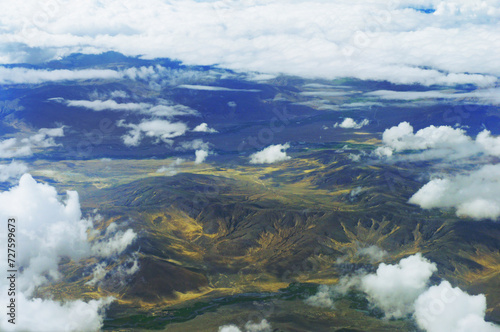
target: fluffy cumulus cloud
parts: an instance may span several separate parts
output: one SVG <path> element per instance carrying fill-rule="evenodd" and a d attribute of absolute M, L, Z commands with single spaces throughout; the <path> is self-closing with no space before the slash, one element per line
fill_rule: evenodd
<path fill-rule="evenodd" d="M 476 219 L 498 219 L 500 216 L 500 165 L 485 165 L 479 169 L 468 173 L 449 177 L 433 179 L 425 185 L 416 193 L 410 198 L 409 202 L 420 206 L 425 209 L 436 208 L 456 208 L 456 212 L 458 216 L 467 216 Z"/>
<path fill-rule="evenodd" d="M 286 155 L 286 150 L 291 147 L 288 143 L 284 144 L 271 145 L 267 147 L 260 151 L 250 155 L 250 163 L 255 164 L 269 164 L 283 161 L 291 159 L 291 157 Z"/>
<path fill-rule="evenodd" d="M 346 129 L 359 129 L 369 124 L 369 120 L 365 119 L 359 122 L 357 122 L 351 118 L 346 118 L 340 123 L 335 123 L 334 126 L 336 128 L 338 127 Z"/>
<path fill-rule="evenodd" d="M 200 164 L 204 162 L 208 156 L 209 155 L 209 151 L 205 150 L 196 150 L 195 153 L 195 164 Z"/>
<path fill-rule="evenodd" d="M 486 130 L 484 130 L 478 134 L 476 138 L 476 143 L 488 154 L 493 156 L 500 157 L 500 137 L 494 137 L 492 136 L 490 131 Z"/>
<path fill-rule="evenodd" d="M 387 146 L 398 152 L 408 150 L 422 150 L 434 148 L 441 148 L 454 147 L 463 144 L 468 143 L 470 140 L 463 129 L 448 127 L 450 126 L 438 126 L 440 127 L 430 126 L 422 129 L 414 133 L 413 127 L 407 122 L 403 122 L 396 126 L 385 130 L 383 134 L 383 143 Z"/>
<path fill-rule="evenodd" d="M 417 151 L 418 153 L 403 156 L 409 160 L 418 160 L 441 159 L 445 161 L 469 160 L 473 157 L 484 156 L 480 161 L 481 168 L 459 174 L 444 176 L 435 176 L 410 198 L 409 202 L 425 209 L 438 208 L 455 208 L 457 216 L 470 217 L 478 220 L 485 219 L 498 219 L 500 215 L 500 193 L 498 189 L 500 185 L 500 164 L 483 164 L 491 162 L 492 157 L 500 157 L 500 137 L 493 136 L 490 131 L 484 130 L 477 135 L 475 139 L 467 135 L 465 130 L 448 126 L 430 126 L 419 130 L 415 133 L 413 127 L 407 122 L 403 122 L 398 125 L 384 131 L 382 140 L 384 145 L 375 150 L 374 155 L 387 157 L 399 152 L 410 151 Z"/>
<path fill-rule="evenodd" d="M 219 332 L 242 332 L 242 330 L 235 325 L 226 325 L 219 327 Z"/>
<path fill-rule="evenodd" d="M 436 265 L 418 254 L 402 259 L 398 264 L 394 265 L 381 263 L 375 273 L 366 275 L 361 279 L 360 288 L 367 294 L 370 301 L 383 310 L 387 317 L 401 318 L 414 311 L 413 304 L 420 294 L 427 288 L 427 284 L 431 276 L 437 269 Z"/>
<path fill-rule="evenodd" d="M 59 257 L 68 254 L 70 258 L 79 259 L 87 255 L 90 251 L 90 246 L 87 240 L 86 232 L 90 227 L 90 221 L 81 219 L 81 215 L 78 194 L 73 191 L 68 192 L 66 202 L 62 203 L 58 200 L 56 190 L 52 186 L 37 183 L 28 173 L 21 177 L 18 185 L 0 194 L 0 215 L 4 219 L 14 215 L 19 221 L 17 232 L 20 243 L 23 239 L 27 242 L 18 249 L 19 254 L 18 265 L 25 267 L 19 285 L 22 292 L 31 294 L 35 287 L 51 279 L 59 278 L 58 265 Z"/>
<path fill-rule="evenodd" d="M 62 303 L 48 299 L 33 298 L 33 294 L 37 287 L 58 280 L 60 276 L 58 265 L 62 257 L 67 257 L 75 261 L 97 255 L 107 257 L 118 255 L 135 239 L 136 235 L 132 230 L 121 232 L 107 232 L 96 241 L 89 239 L 96 236 L 98 232 L 94 230 L 92 218 L 84 219 L 81 214 L 78 192 L 68 190 L 66 200 L 61 200 L 55 188 L 36 182 L 29 174 L 25 174 L 19 179 L 19 184 L 0 194 L 0 218 L 6 220 L 11 217 L 16 217 L 16 242 L 22 244 L 17 249 L 18 256 L 16 263 L 20 271 L 17 277 L 18 299 L 23 312 L 18 318 L 18 323 L 15 327 L 21 330 L 58 331 L 62 330 L 75 331 L 97 331 L 102 325 L 104 308 L 109 304 L 110 298 L 86 302 L 79 300 Z M 6 293 L 7 279 L 3 278 L 0 284 L 1 293 Z M 13 326 L 2 321 L 2 330 L 12 330 Z M 6 238 L 6 228 L 0 231 L 1 238 Z M 6 259 L 2 258 L 2 266 L 6 269 Z"/>
<path fill-rule="evenodd" d="M 33 149 L 53 147 L 58 145 L 55 141 L 55 137 L 64 137 L 64 131 L 63 126 L 59 128 L 42 128 L 36 133 L 30 136 L 23 138 L 14 137 L 0 141 L 0 158 L 5 158 L 24 157 L 33 155 Z"/>
<path fill-rule="evenodd" d="M 70 301 L 65 303 L 50 300 L 36 299 L 27 299 L 24 294 L 20 293 L 17 298 L 19 308 L 23 310 L 20 314 L 14 330 L 11 323 L 9 323 L 3 318 L 0 324 L 2 331 L 34 331 L 47 332 L 68 331 L 72 332 L 89 331 L 99 331 L 103 324 L 104 318 L 103 313 L 108 305 L 112 302 L 111 298 L 92 300 L 85 302 L 81 300 Z"/>
<path fill-rule="evenodd" d="M 265 319 L 264 319 L 260 321 L 262 322 L 256 323 L 250 321 L 245 324 L 245 330 L 248 332 L 271 332 L 271 326 L 269 322 Z"/>
<path fill-rule="evenodd" d="M 430 278 L 437 270 L 436 265 L 423 257 L 419 253 L 403 259 L 397 264 L 380 264 L 376 272 L 371 274 L 361 271 L 354 275 L 341 278 L 338 284 L 334 286 L 321 286 L 317 294 L 306 300 L 307 304 L 326 307 L 333 307 L 336 294 L 343 294 L 352 289 L 363 291 L 373 305 L 383 310 L 386 316 L 394 318 L 413 317 L 420 328 L 428 332 L 438 332 L 451 331 L 464 332 L 468 331 L 491 332 L 500 332 L 500 327 L 485 321 L 486 299 L 483 294 L 472 296 L 457 288 L 453 288 L 448 281 L 444 280 L 438 285 L 429 286 Z"/>
<path fill-rule="evenodd" d="M 395 2 L 363 0 L 354 4 L 347 0 L 333 2 L 301 0 L 292 2 L 281 0 L 268 1 L 260 0 L 250 2 L 177 0 L 166 2 L 159 0 L 140 2 L 131 0 L 99 2 L 95 1 L 79 2 L 57 0 L 48 5 L 35 0 L 6 3 L 0 15 L 0 63 L 35 62 L 58 58 L 74 52 L 95 53 L 112 50 L 128 55 L 149 58 L 167 57 L 198 65 L 216 65 L 240 71 L 254 71 L 329 78 L 338 77 L 352 77 L 363 79 L 387 80 L 395 83 L 450 84 L 465 83 L 492 84 L 500 74 L 495 55 L 500 53 L 500 29 L 495 23 L 500 17 L 497 0 L 474 1 L 458 0 L 445 2 L 440 0 Z M 430 14 L 416 9 L 424 7 L 435 11 Z M 197 35 L 192 31 L 203 31 Z M 149 74 L 145 71 L 136 75 Z"/>
<path fill-rule="evenodd" d="M 474 296 L 468 294 L 457 288 L 453 288 L 447 280 L 438 285 L 430 287 L 426 292 L 419 296 L 415 304 L 415 313 L 414 315 L 419 327 L 429 332 L 440 332 L 444 331 L 465 332 L 471 331 L 486 332 L 499 332 L 500 328 L 491 323 L 486 322 L 484 318 L 486 310 L 486 297 L 482 294 Z"/>
<path fill-rule="evenodd" d="M 184 135 L 183 134 L 188 130 L 187 124 L 180 122 L 172 122 L 165 120 L 156 119 L 154 120 L 143 120 L 138 124 L 128 124 L 123 120 L 121 120 L 116 124 L 120 127 L 130 128 L 128 133 L 122 137 L 124 144 L 128 146 L 138 146 L 144 137 L 148 137 L 153 138 L 155 143 L 162 141 L 168 144 L 174 143 L 169 139 Z"/>
<path fill-rule="evenodd" d="M 217 133 L 218 131 L 212 128 L 209 128 L 207 123 L 201 123 L 200 125 L 196 126 L 193 130 L 193 131 L 198 132 Z"/>
<path fill-rule="evenodd" d="M 271 332 L 272 330 L 270 323 L 265 319 L 262 319 L 261 322 L 257 323 L 250 321 L 248 321 L 245 325 L 243 329 L 240 329 L 238 326 L 234 325 L 226 325 L 219 327 L 219 332 Z"/>
<path fill-rule="evenodd" d="M 467 134 L 464 129 L 447 126 L 430 126 L 419 130 L 415 133 L 412 125 L 407 122 L 402 122 L 398 125 L 385 130 L 382 137 L 383 146 L 376 149 L 374 154 L 380 157 L 388 157 L 398 152 L 411 151 L 422 151 L 419 154 L 407 157 L 421 160 L 434 159 L 444 159 L 455 160 L 481 154 L 496 157 L 500 156 L 500 138 L 492 136 L 490 131 L 484 130 L 478 134 L 475 140 Z"/>
<path fill-rule="evenodd" d="M 12 161 L 10 164 L 0 165 L 0 182 L 4 182 L 9 181 L 15 179 L 17 179 L 28 170 L 28 168 L 26 164 L 20 162 Z"/>
<path fill-rule="evenodd" d="M 387 318 L 400 318 L 405 317 L 414 312 L 414 304 L 416 300 L 428 287 L 429 280 L 433 273 L 437 271 L 436 265 L 423 257 L 419 253 L 403 259 L 398 263 L 393 265 L 389 264 L 381 263 L 378 267 L 375 273 L 368 274 L 362 270 L 353 275 L 341 278 L 338 284 L 333 286 L 324 286 L 320 287 L 317 294 L 307 299 L 306 303 L 317 306 L 328 307 L 333 307 L 335 298 L 339 294 L 346 294 L 349 290 L 354 289 L 364 292 L 371 303 L 375 306 L 383 310 Z M 370 253 L 373 249 L 368 250 Z"/>

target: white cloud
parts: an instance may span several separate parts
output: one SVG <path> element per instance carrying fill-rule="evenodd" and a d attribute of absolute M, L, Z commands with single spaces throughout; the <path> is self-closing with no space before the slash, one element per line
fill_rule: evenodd
<path fill-rule="evenodd" d="M 367 256 L 370 260 L 371 263 L 375 263 L 381 261 L 388 256 L 388 252 L 382 249 L 375 245 L 371 245 L 371 246 L 360 248 L 356 251 L 356 256 Z M 351 194 L 352 196 L 352 191 Z"/>
<path fill-rule="evenodd" d="M 143 120 L 138 124 L 128 124 L 123 121 L 125 120 L 121 120 L 116 124 L 120 127 L 130 128 L 130 131 L 122 137 L 124 144 L 128 146 L 138 146 L 143 138 L 146 137 L 156 138 L 155 144 L 161 140 L 166 143 L 170 144 L 173 143 L 169 139 L 184 135 L 188 128 L 187 125 L 181 122 L 172 122 L 165 120 L 160 120 Z"/>
<path fill-rule="evenodd" d="M 467 216 L 478 220 L 483 219 L 498 219 L 500 216 L 500 165 L 485 165 L 479 169 L 466 174 L 451 177 L 434 179 L 429 182 L 410 198 L 409 203 L 416 204 L 425 209 L 436 208 L 457 208 L 456 212 L 458 216 Z"/>
<path fill-rule="evenodd" d="M 92 275 L 92 279 L 84 284 L 92 286 L 99 285 L 104 279 L 108 282 L 112 279 L 114 279 L 110 282 L 118 282 L 123 285 L 127 285 L 125 281 L 127 277 L 136 273 L 140 268 L 138 260 L 138 252 L 134 252 L 132 255 L 123 261 L 121 261 L 117 264 L 113 264 L 116 260 L 109 263 L 106 261 L 96 264 L 93 268 Z"/>
<path fill-rule="evenodd" d="M 256 323 L 249 321 L 246 323 L 244 329 L 240 329 L 238 326 L 234 325 L 227 325 L 219 327 L 219 332 L 271 332 L 272 330 L 271 326 L 267 320 L 262 318 L 261 322 L 257 323 Z"/>
<path fill-rule="evenodd" d="M 459 128 L 454 128 L 447 126 L 442 126 L 436 127 L 432 125 L 418 131 L 414 135 L 413 128 L 408 122 L 402 122 L 397 127 L 393 127 L 384 131 L 383 136 L 383 142 L 396 151 L 415 150 L 422 150 L 431 148 L 448 147 L 464 144 L 470 142 L 470 138 L 466 134 L 464 130 Z"/>
<path fill-rule="evenodd" d="M 482 130 L 484 131 L 480 132 L 476 138 L 476 143 L 480 146 L 490 155 L 498 157 L 500 156 L 500 137 L 493 137 L 491 136 L 491 132 L 487 130 Z"/>
<path fill-rule="evenodd" d="M 453 288 L 448 281 L 442 281 L 441 284 L 430 287 L 426 292 L 419 296 L 415 303 L 415 318 L 420 328 L 424 329 L 428 332 L 441 332 L 445 331 L 462 332 L 476 331 L 481 332 L 499 332 L 500 328 L 491 323 L 485 322 L 484 318 L 486 310 L 486 297 L 482 294 L 475 296 L 470 295 L 457 288 Z"/>
<path fill-rule="evenodd" d="M 413 127 L 408 122 L 403 122 L 398 125 L 384 131 L 383 136 L 384 146 L 377 148 L 373 154 L 380 157 L 391 157 L 394 153 L 410 150 L 423 151 L 418 153 L 405 156 L 408 160 L 444 159 L 446 161 L 468 160 L 477 156 L 496 157 L 500 156 L 500 138 L 492 136 L 490 131 L 484 130 L 478 134 L 475 140 L 469 136 L 463 129 L 446 126 L 429 126 L 414 133 Z M 485 219 L 497 220 L 500 216 L 500 200 L 495 197 L 500 197 L 499 185 L 500 171 L 500 165 L 486 165 L 477 170 L 453 176 L 437 177 L 431 180 L 410 198 L 409 202 L 425 209 L 438 208 L 455 208 L 457 216 L 471 217 L 478 220 Z"/>
<path fill-rule="evenodd" d="M 16 138 L 16 137 L 0 141 L 0 158 L 7 158 L 31 156 L 33 153 L 32 149 L 58 146 L 54 139 L 56 137 L 64 137 L 64 132 L 63 127 L 58 128 L 42 128 L 34 135 L 23 138 Z"/>
<path fill-rule="evenodd" d="M 55 143 L 54 137 L 64 137 L 64 127 L 59 128 L 41 128 L 36 134 L 29 137 L 21 140 L 22 143 L 31 145 L 33 147 L 41 147 L 45 148 L 59 145 Z"/>
<path fill-rule="evenodd" d="M 382 90 L 372 91 L 364 95 L 376 97 L 377 99 L 396 100 L 402 100 L 406 101 L 422 99 L 450 99 L 461 98 L 450 92 L 446 93 L 438 90 L 422 91 L 404 91 Z"/>
<path fill-rule="evenodd" d="M 500 30 L 496 24 L 500 16 L 496 0 L 484 0 L 479 5 L 475 2 L 430 0 L 424 4 L 437 10 L 431 15 L 408 8 L 410 3 L 364 0 L 355 3 L 345 0 L 330 2 L 314 0 L 288 2 L 281 0 L 238 3 L 223 1 L 204 1 L 178 0 L 167 2 L 156 0 L 141 2 L 127 0 L 120 2 L 57 2 L 48 12 L 37 0 L 27 0 L 21 4 L 9 2 L 0 15 L 3 27 L 0 37 L 0 63 L 44 61 L 76 52 L 95 53 L 112 50 L 131 56 L 141 56 L 149 59 L 166 57 L 197 65 L 214 65 L 235 70 L 327 78 L 346 77 L 365 79 L 387 80 L 394 83 L 450 84 L 463 83 L 492 84 L 500 74 L 495 55 L 500 53 Z M 133 75 L 146 76 L 152 74 L 145 69 Z M 42 14 L 47 20 L 34 19 Z M 191 31 L 202 31 L 198 35 Z"/>
<path fill-rule="evenodd" d="M 203 163 L 208 156 L 210 152 L 206 150 L 196 150 L 195 153 L 195 164 L 199 164 Z"/>
<path fill-rule="evenodd" d="M 437 271 L 437 266 L 418 254 L 402 259 L 397 265 L 380 264 L 375 274 L 369 274 L 361 279 L 360 289 L 364 291 L 368 296 L 369 300 L 384 311 L 387 317 L 401 318 L 414 311 L 413 304 L 420 294 L 427 288 L 427 284 L 432 274 Z"/>
<path fill-rule="evenodd" d="M 11 68 L 0 65 L 0 85 L 31 84 L 39 84 L 49 82 L 55 82 L 87 80 L 119 80 L 128 79 L 146 82 L 154 90 L 166 86 L 177 86 L 186 82 L 210 82 L 215 80 L 224 76 L 229 77 L 231 74 L 222 70 L 199 71 L 186 69 L 177 69 L 167 68 L 160 65 L 152 66 L 132 67 L 118 70 L 106 69 L 82 69 L 78 70 L 58 69 L 36 69 L 21 67 L 15 67 Z M 125 91 L 117 90 L 106 94 L 108 98 L 127 98 L 128 94 Z M 245 91 L 256 92 L 259 90 L 240 90 Z M 2 55 L 0 47 L 0 60 Z M 0 45 L 2 44 L 0 36 Z"/>
<path fill-rule="evenodd" d="M 85 108 L 90 109 L 96 111 L 110 110 L 129 111 L 139 111 L 150 108 L 153 106 L 147 103 L 118 103 L 113 100 L 95 100 L 91 101 L 87 100 L 65 100 L 67 106 Z"/>
<path fill-rule="evenodd" d="M 194 139 L 196 140 L 182 142 L 180 143 L 180 147 L 176 148 L 176 150 L 198 150 L 200 149 L 205 150 L 209 150 L 210 146 L 210 143 L 206 142 L 205 142 L 201 139 Z"/>
<path fill-rule="evenodd" d="M 0 158 L 9 158 L 27 156 L 32 155 L 32 151 L 30 145 L 19 146 L 17 138 L 11 138 L 1 141 L 0 142 Z"/>
<path fill-rule="evenodd" d="M 12 179 L 17 179 L 28 170 L 28 168 L 26 164 L 19 162 L 13 161 L 9 164 L 4 165 L 0 165 L 0 182 L 4 182 L 8 181 Z"/>
<path fill-rule="evenodd" d="M 440 285 L 429 287 L 430 278 L 437 270 L 436 264 L 422 257 L 421 253 L 401 259 L 399 263 L 392 265 L 381 263 L 375 273 L 367 274 L 362 270 L 351 276 L 343 276 L 335 286 L 321 286 L 318 293 L 305 302 L 314 305 L 319 305 L 323 304 L 329 307 L 334 306 L 328 300 L 328 294 L 332 303 L 337 294 L 344 295 L 351 289 L 357 289 L 365 292 L 371 303 L 384 311 L 387 318 L 404 318 L 412 315 L 415 319 L 420 328 L 428 332 L 445 332 L 449 331 L 464 332 L 468 331 L 489 332 L 500 332 L 500 327 L 484 321 L 486 309 L 486 299 L 483 294 L 472 296 L 457 288 L 453 288 L 448 281 L 442 281 Z"/>
<path fill-rule="evenodd" d="M 184 85 L 179 85 L 178 88 L 182 88 L 194 90 L 213 91 L 219 91 L 238 92 L 259 92 L 262 90 L 254 89 L 239 89 L 229 88 L 214 86 L 194 85 L 190 85 L 182 84 Z"/>
<path fill-rule="evenodd" d="M 245 324 L 245 330 L 248 332 L 271 332 L 271 326 L 267 320 L 266 319 L 262 319 L 261 322 L 257 323 L 256 323 L 249 321 Z"/>
<path fill-rule="evenodd" d="M 217 133 L 218 131 L 212 128 L 209 128 L 207 123 L 201 123 L 201 124 L 197 126 L 192 130 L 195 132 L 202 132 L 213 133 Z"/>
<path fill-rule="evenodd" d="M 312 99 L 314 100 L 310 100 L 301 102 L 296 102 L 292 104 L 297 105 L 301 105 L 320 110 L 324 110 L 329 111 L 333 110 L 335 111 L 340 109 L 339 105 L 330 105 L 331 101 L 323 99 Z"/>
<path fill-rule="evenodd" d="M 107 299 L 92 300 L 85 302 L 81 300 L 70 301 L 63 303 L 51 300 L 35 299 L 27 299 L 23 293 L 19 293 L 17 297 L 19 311 L 16 325 L 9 324 L 5 318 L 0 321 L 0 328 L 4 331 L 29 331 L 52 332 L 63 332 L 68 331 L 72 332 L 89 331 L 100 331 L 104 318 L 102 313 L 112 301 L 111 297 Z"/>
<path fill-rule="evenodd" d="M 16 248 L 17 252 L 16 264 L 19 271 L 17 275 L 17 295 L 18 305 L 22 311 L 15 326 L 8 324 L 2 319 L 0 325 L 3 330 L 8 330 L 67 331 L 98 331 L 102 325 L 104 309 L 113 299 L 104 299 L 88 301 L 74 300 L 62 303 L 48 299 L 33 298 L 32 295 L 38 286 L 45 285 L 60 278 L 60 274 L 58 265 L 62 257 L 67 257 L 75 261 L 93 256 L 93 252 L 103 255 L 110 254 L 114 255 L 124 250 L 131 237 L 136 237 L 131 229 L 121 233 L 108 232 L 94 242 L 88 238 L 99 232 L 93 228 L 93 219 L 82 219 L 78 194 L 74 191 L 68 191 L 66 200 L 62 201 L 55 189 L 50 185 L 38 183 L 28 174 L 24 174 L 19 181 L 19 184 L 0 194 L 0 218 L 6 220 L 11 217 L 16 217 L 16 243 L 23 244 Z M 0 291 L 6 293 L 8 279 L 4 278 L 0 280 Z M 0 237 L 6 238 L 6 228 L 0 230 Z M 1 264 L 6 271 L 6 257 L 2 257 Z"/>
<path fill-rule="evenodd" d="M 402 122 L 397 126 L 392 127 L 384 131 L 382 139 L 384 146 L 377 148 L 374 152 L 375 155 L 381 157 L 390 157 L 396 152 L 400 152 L 412 150 L 422 151 L 427 150 L 416 155 L 407 157 L 421 160 L 432 159 L 442 159 L 455 160 L 481 154 L 492 156 L 500 156 L 500 138 L 491 136 L 491 131 L 484 130 L 478 134 L 475 140 L 467 134 L 464 129 L 447 126 L 431 126 L 418 130 L 415 134 L 413 127 L 407 122 Z"/>
<path fill-rule="evenodd" d="M 305 301 L 308 304 L 312 306 L 330 308 L 334 308 L 334 301 L 333 299 L 331 290 L 329 286 L 325 285 L 320 285 L 316 294 L 307 298 Z"/>
<path fill-rule="evenodd" d="M 178 169 L 177 167 L 181 165 L 181 164 L 185 162 L 185 160 L 181 158 L 176 158 L 175 160 L 171 162 L 168 166 L 163 166 L 156 171 L 156 173 L 162 173 L 167 176 L 172 176 L 177 174 L 178 173 Z"/>
<path fill-rule="evenodd" d="M 485 104 L 493 104 L 497 105 L 500 104 L 500 99 L 499 95 L 500 89 L 496 88 L 479 88 L 479 89 L 467 92 L 456 92 L 447 90 L 411 91 L 380 90 L 367 93 L 364 95 L 376 97 L 378 99 L 412 101 L 422 99 L 436 99 L 455 100 L 464 103 L 471 102 Z"/>
<path fill-rule="evenodd" d="M 391 318 L 401 318 L 413 313 L 415 300 L 427 289 L 429 280 L 433 273 L 437 271 L 436 265 L 424 258 L 418 252 L 418 254 L 401 259 L 399 263 L 393 265 L 381 263 L 375 273 L 367 274 L 363 271 L 351 276 L 341 278 L 335 286 L 330 287 L 326 286 L 319 289 L 318 293 L 314 296 L 309 298 L 306 302 L 314 305 L 333 306 L 328 299 L 333 300 L 336 294 L 340 294 L 345 295 L 349 290 L 354 288 L 363 291 L 367 296 L 369 301 L 374 305 L 384 311 L 386 317 Z M 367 254 L 368 255 L 374 254 L 378 260 L 384 258 L 386 253 L 377 247 L 373 246 L 357 250 L 356 256 Z"/>
<path fill-rule="evenodd" d="M 288 143 L 284 144 L 271 145 L 267 147 L 260 151 L 250 155 L 250 163 L 255 164 L 268 164 L 288 160 L 292 157 L 286 155 L 286 150 L 291 147 Z"/>
<path fill-rule="evenodd" d="M 87 284 L 93 286 L 97 284 L 99 282 L 104 279 L 108 272 L 106 269 L 107 265 L 105 262 L 101 262 L 103 263 L 96 264 L 96 265 L 93 269 L 92 276 L 93 274 L 93 278 L 85 284 Z"/>
<path fill-rule="evenodd" d="M 127 229 L 125 232 L 121 231 L 116 232 L 113 237 L 104 239 L 93 244 L 91 249 L 93 254 L 100 257 L 109 257 L 114 255 L 119 254 L 124 251 L 127 247 L 135 241 L 137 234 L 131 229 Z"/>
<path fill-rule="evenodd" d="M 361 160 L 362 154 L 354 154 L 350 153 L 348 156 L 348 158 L 354 162 L 359 162 Z"/>
<path fill-rule="evenodd" d="M 194 139 L 196 140 L 182 142 L 178 145 L 181 145 L 175 149 L 180 151 L 191 150 L 196 150 L 195 153 L 195 164 L 200 164 L 204 162 L 208 156 L 213 154 L 213 153 L 210 149 L 211 144 L 207 142 L 205 142 L 201 139 Z"/>
<path fill-rule="evenodd" d="M 169 103 L 162 100 L 163 104 L 157 105 L 147 110 L 143 111 L 143 113 L 148 114 L 159 117 L 164 117 L 171 118 L 175 116 L 199 116 L 199 112 L 195 110 L 183 105 Z"/>
<path fill-rule="evenodd" d="M 330 85 L 326 84 L 314 83 L 308 83 L 303 85 L 304 88 L 319 89 L 331 89 L 338 88 L 338 86 Z"/>
<path fill-rule="evenodd" d="M 162 104 L 157 105 L 153 105 L 149 103 L 136 103 L 132 102 L 126 103 L 119 103 L 111 99 L 105 100 L 66 100 L 62 98 L 50 98 L 49 100 L 63 103 L 71 107 L 77 107 L 89 109 L 95 111 L 102 111 L 106 110 L 117 111 L 129 111 L 161 117 L 165 117 L 170 118 L 181 115 L 188 116 L 196 116 L 200 114 L 196 111 L 184 105 L 174 104 L 161 100 Z"/>
<path fill-rule="evenodd" d="M 355 188 L 350 191 L 350 195 L 351 197 L 355 197 L 361 193 L 363 189 L 363 187 L 359 186 Z"/>
<path fill-rule="evenodd" d="M 159 65 L 154 66 L 132 67 L 123 71 L 124 75 L 130 79 L 142 81 L 150 83 L 150 88 L 155 88 L 167 86 L 171 88 L 178 87 L 183 87 L 188 88 L 190 87 L 203 89 L 205 87 L 211 88 L 211 86 L 195 85 L 185 83 L 210 83 L 219 79 L 236 77 L 238 75 L 222 69 L 196 70 L 181 68 L 177 69 L 165 67 Z"/>
<path fill-rule="evenodd" d="M 346 118 L 339 124 L 340 123 L 335 123 L 334 127 L 336 128 L 338 127 L 346 129 L 359 129 L 369 124 L 369 120 L 368 119 L 364 119 L 358 123 L 359 122 L 357 122 L 351 118 Z"/>
<path fill-rule="evenodd" d="M 0 67 L 0 85 L 13 84 L 37 84 L 47 82 L 75 80 L 106 79 L 119 79 L 123 77 L 121 73 L 113 70 L 101 69 L 68 70 L 46 70 L 22 68 L 23 67 L 12 68 Z"/>
<path fill-rule="evenodd" d="M 379 102 L 355 102 L 351 103 L 343 104 L 340 106 L 344 107 L 351 108 L 363 108 L 375 106 L 384 106 L 384 104 Z"/>
<path fill-rule="evenodd" d="M 51 280 L 59 279 L 58 264 L 60 257 L 67 256 L 76 260 L 89 256 L 93 251 L 104 257 L 122 251 L 135 238 L 135 234 L 131 229 L 122 234 L 118 233 L 111 239 L 91 245 L 88 239 L 87 231 L 93 229 L 91 220 L 81 218 L 80 204 L 77 191 L 67 191 L 68 199 L 64 202 L 60 202 L 55 188 L 48 185 L 38 183 L 28 174 L 24 174 L 19 181 L 18 185 L 5 192 L 0 193 L 0 217 L 6 219 L 10 216 L 15 216 L 19 221 L 17 235 L 21 241 L 27 242 L 19 248 L 19 255 L 18 264 L 24 268 L 20 282 L 20 290 L 29 295 L 38 286 Z"/>
<path fill-rule="evenodd" d="M 357 242 L 355 247 L 349 247 L 345 248 L 346 254 L 335 259 L 337 264 L 341 264 L 347 261 L 354 261 L 359 262 L 360 260 L 367 261 L 372 264 L 383 261 L 388 255 L 388 252 L 384 250 L 376 245 L 368 245 Z M 363 188 L 359 187 L 352 191 L 351 192 L 351 198 L 356 197 L 361 191 Z"/>
<path fill-rule="evenodd" d="M 345 91 L 305 91 L 300 93 L 300 94 L 306 96 L 325 97 L 339 97 L 344 96 L 349 94 L 351 94 Z"/>
<path fill-rule="evenodd" d="M 227 325 L 219 327 L 219 332 L 244 332 L 235 325 Z"/>
<path fill-rule="evenodd" d="M 113 98 L 128 98 L 129 96 L 127 92 L 120 90 L 115 90 L 110 93 L 110 97 Z"/>

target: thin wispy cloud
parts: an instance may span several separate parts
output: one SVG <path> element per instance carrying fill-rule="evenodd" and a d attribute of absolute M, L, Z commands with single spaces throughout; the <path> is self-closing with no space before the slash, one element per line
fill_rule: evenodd
<path fill-rule="evenodd" d="M 219 91 L 238 92 L 260 92 L 260 90 L 256 89 L 240 89 L 228 88 L 216 86 L 195 85 L 189 85 L 183 84 L 185 85 L 179 85 L 178 88 L 191 89 L 191 90 L 212 91 Z"/>
<path fill-rule="evenodd" d="M 154 104 L 143 102 L 126 102 L 120 103 L 112 99 L 100 100 L 68 100 L 58 97 L 54 98 L 50 98 L 49 101 L 58 102 L 64 104 L 69 107 L 74 107 L 91 110 L 96 112 L 103 111 L 110 111 L 133 112 L 160 117 L 167 117 L 169 118 L 177 116 L 198 116 L 199 112 L 187 106 L 176 104 L 161 99 L 162 104 Z"/>
<path fill-rule="evenodd" d="M 413 101 L 424 99 L 442 99 L 451 101 L 468 102 L 473 102 L 481 104 L 500 104 L 500 89 L 496 88 L 491 88 L 487 89 L 479 89 L 467 92 L 460 92 L 436 90 L 422 91 L 403 91 L 379 90 L 367 93 L 365 95 L 370 97 L 374 97 L 378 99 L 390 100 Z"/>

